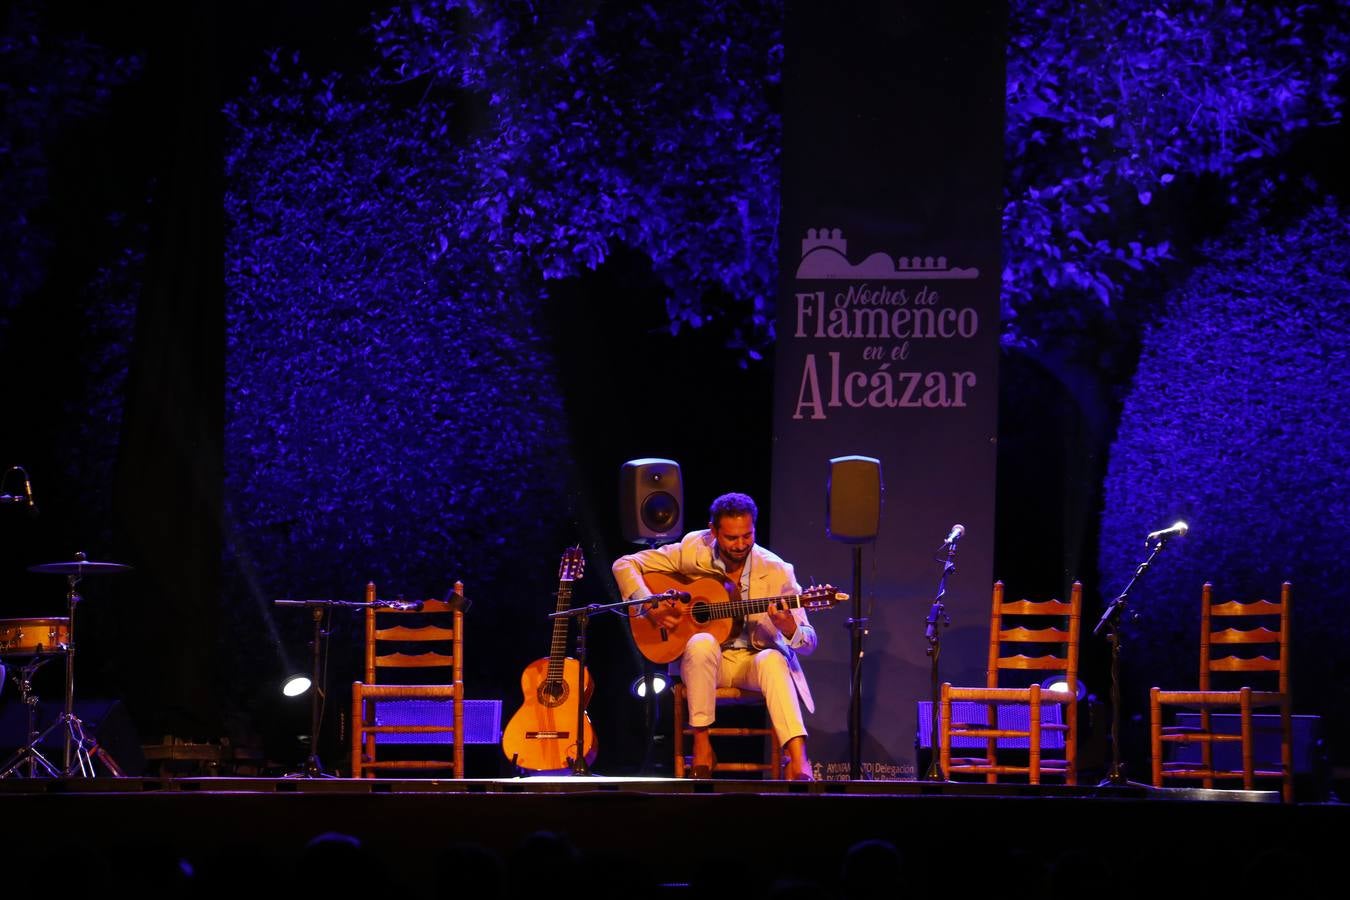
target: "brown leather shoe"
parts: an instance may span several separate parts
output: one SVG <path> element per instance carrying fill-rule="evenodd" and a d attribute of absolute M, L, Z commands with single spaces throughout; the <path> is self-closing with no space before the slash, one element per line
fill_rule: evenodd
<path fill-rule="evenodd" d="M 706 764 L 695 764 L 688 767 L 686 771 L 686 777 L 697 779 L 707 779 L 712 777 L 717 765 L 717 760 L 714 753 L 710 763 Z"/>
<path fill-rule="evenodd" d="M 792 781 L 814 781 L 812 765 L 806 752 L 805 737 L 797 736 L 788 741 L 784 748 L 784 752 L 788 759 L 785 772 L 786 779 Z"/>

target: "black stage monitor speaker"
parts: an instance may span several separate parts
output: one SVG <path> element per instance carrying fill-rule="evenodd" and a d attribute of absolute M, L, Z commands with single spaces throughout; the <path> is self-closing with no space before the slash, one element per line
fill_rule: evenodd
<path fill-rule="evenodd" d="M 683 521 L 683 496 L 680 466 L 673 460 L 657 458 L 643 458 L 629 461 L 623 464 L 620 477 L 620 517 L 624 539 L 631 542 L 663 542 L 677 539 L 682 535 Z"/>
<path fill-rule="evenodd" d="M 862 456 L 844 456 L 831 459 L 829 479 L 827 485 L 827 508 L 826 531 L 831 538 L 847 543 L 861 543 L 875 540 L 878 531 L 883 489 L 879 459 Z"/>
<path fill-rule="evenodd" d="M 1291 719 L 1294 774 L 1309 774 L 1316 771 L 1322 749 L 1320 715 L 1292 715 Z M 1277 714 L 1252 714 L 1253 753 L 1259 769 L 1262 764 L 1278 766 L 1281 753 L 1281 717 Z M 1240 770 L 1242 765 L 1240 744 L 1231 742 L 1214 743 L 1212 754 L 1213 764 L 1219 769 Z M 1198 765 L 1202 760 L 1201 745 L 1197 742 L 1183 744 L 1169 743 L 1164 745 L 1166 751 L 1171 750 L 1167 762 L 1182 762 Z M 1233 713 L 1211 713 L 1211 728 L 1216 734 L 1240 735 L 1240 715 Z M 1199 729 L 1200 712 L 1177 712 L 1176 725 Z"/>

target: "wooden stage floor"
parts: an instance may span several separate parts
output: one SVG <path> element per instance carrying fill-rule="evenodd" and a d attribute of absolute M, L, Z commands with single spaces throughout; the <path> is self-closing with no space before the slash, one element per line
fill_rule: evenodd
<path fill-rule="evenodd" d="M 1147 889 L 1146 875 L 1188 865 L 1195 869 L 1195 887 L 1219 886 L 1200 872 L 1222 869 L 1234 877 L 1267 853 L 1296 859 L 1304 878 L 1340 877 L 1343 836 L 1350 827 L 1350 806 L 1339 804 L 1283 805 L 1275 792 L 968 784 L 892 781 L 790 783 L 728 780 L 701 781 L 597 776 L 451 780 L 405 779 L 144 778 L 0 781 L 0 844 L 4 855 L 39 873 L 70 859 L 96 858 L 99 880 L 117 879 L 136 867 L 180 858 L 215 876 L 223 894 L 236 895 L 248 878 L 273 880 L 315 835 L 328 831 L 354 835 L 380 860 L 400 860 L 407 896 L 433 896 L 438 855 L 453 847 L 472 844 L 509 861 L 528 835 L 541 831 L 560 833 L 603 871 L 640 872 L 640 885 L 593 887 L 587 896 L 693 896 L 700 874 L 744 866 L 747 859 L 790 860 L 797 877 L 826 883 L 836 875 L 848 847 L 867 839 L 889 840 L 899 849 L 916 884 L 941 887 L 947 877 L 1014 896 L 1004 885 L 1005 869 L 1028 859 L 1040 866 L 1068 851 L 1106 867 L 1125 886 Z"/>

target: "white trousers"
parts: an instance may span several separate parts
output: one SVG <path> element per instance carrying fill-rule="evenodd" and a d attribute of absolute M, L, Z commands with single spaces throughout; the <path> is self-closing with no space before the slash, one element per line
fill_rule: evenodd
<path fill-rule="evenodd" d="M 778 650 L 768 649 L 757 652 L 748 648 L 730 648 L 723 650 L 711 634 L 701 633 L 693 636 L 687 643 L 682 656 L 680 673 L 687 692 L 689 723 L 695 727 L 710 726 L 715 718 L 715 691 L 717 687 L 732 687 L 760 692 L 764 696 L 769 716 L 776 733 L 783 742 L 807 734 L 796 690 L 791 678 L 786 659 Z"/>

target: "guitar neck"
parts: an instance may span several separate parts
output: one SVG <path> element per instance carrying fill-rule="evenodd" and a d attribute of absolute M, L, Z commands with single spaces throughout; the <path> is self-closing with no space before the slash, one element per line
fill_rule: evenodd
<path fill-rule="evenodd" d="M 559 616 L 554 621 L 550 652 L 547 678 L 551 681 L 562 681 L 567 648 L 569 617 Z M 562 580 L 559 584 L 557 595 L 558 599 L 556 611 L 560 613 L 569 609 L 572 592 L 572 580 Z"/>
<path fill-rule="evenodd" d="M 770 606 L 780 602 L 784 603 L 788 608 L 802 608 L 802 594 L 789 594 L 775 597 L 751 599 L 731 600 L 725 603 L 715 604 L 709 604 L 706 608 L 706 613 L 709 618 L 731 618 L 766 612 Z"/>

